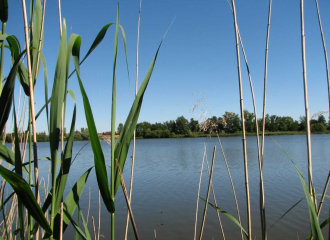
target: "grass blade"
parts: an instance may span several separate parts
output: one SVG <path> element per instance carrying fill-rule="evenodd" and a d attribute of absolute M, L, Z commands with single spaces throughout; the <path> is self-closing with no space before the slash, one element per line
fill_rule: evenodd
<path fill-rule="evenodd" d="M 312 201 L 312 197 L 309 191 L 305 181 L 299 169 L 294 162 L 288 153 L 271 137 L 271 138 L 281 149 L 288 157 L 294 166 L 299 176 L 307 201 L 308 205 L 310 219 L 310 223 L 312 232 L 312 235 L 315 240 L 323 240 L 323 236 L 320 227 L 316 211 L 316 208 L 314 202 Z"/>
<path fill-rule="evenodd" d="M 244 233 L 247 239 L 249 239 L 248 233 L 246 231 L 243 227 L 237 220 L 237 219 L 230 214 L 218 207 L 217 207 L 209 202 L 208 203 L 209 205 L 218 211 L 223 214 L 227 217 L 239 227 L 241 228 Z M 206 200 L 202 198 L 201 198 L 205 203 L 206 201 Z"/>
<path fill-rule="evenodd" d="M 144 94 L 148 85 L 150 79 L 157 59 L 160 48 L 164 39 L 163 38 L 157 50 L 154 58 L 150 66 L 137 94 L 134 101 L 130 111 L 120 135 L 117 141 L 115 149 L 115 159 L 118 159 L 122 172 L 123 171 L 131 139 L 132 139 L 134 130 L 136 126 L 141 108 Z M 115 193 L 117 192 L 120 181 L 120 177 L 117 169 L 115 176 Z"/>
<path fill-rule="evenodd" d="M 13 173 L 0 165 L 0 173 L 3 178 L 9 183 L 17 195 L 19 199 L 21 199 L 23 204 L 31 215 L 40 225 L 46 232 L 51 233 L 52 233 L 52 231 L 48 223 L 48 222 L 44 216 L 44 214 L 37 202 L 31 190 L 30 186 L 26 183 L 24 179 L 17 174 Z"/>
<path fill-rule="evenodd" d="M 106 168 L 104 155 L 101 146 L 100 141 L 98 137 L 96 128 L 91 108 L 88 97 L 84 88 L 80 77 L 79 62 L 79 57 L 81 41 L 81 37 L 77 37 L 72 52 L 74 62 L 78 81 L 82 95 L 85 113 L 88 128 L 90 137 L 90 140 L 94 156 L 95 169 L 98 185 L 104 202 L 109 212 L 115 212 L 115 206 L 110 193 Z"/>

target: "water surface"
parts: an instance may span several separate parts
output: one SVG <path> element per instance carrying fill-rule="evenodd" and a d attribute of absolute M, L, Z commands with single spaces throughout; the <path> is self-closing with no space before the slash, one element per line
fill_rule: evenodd
<path fill-rule="evenodd" d="M 136 141 L 136 157 L 132 203 L 132 207 L 138 230 L 141 239 L 154 239 L 154 229 L 157 234 L 157 239 L 193 239 L 194 235 L 195 214 L 199 179 L 205 143 L 207 144 L 207 156 L 211 164 L 213 147 L 217 146 L 213 180 L 218 206 L 237 218 L 237 213 L 232 191 L 224 161 L 216 138 L 187 138 L 185 139 L 141 139 Z M 284 153 L 268 136 L 265 142 L 264 172 L 267 225 L 267 229 L 286 211 L 304 196 L 303 190 L 295 168 Z M 240 209 L 243 227 L 247 228 L 242 142 L 240 137 L 221 138 L 235 186 Z M 297 239 L 297 234 L 303 240 L 310 234 L 307 204 L 304 200 L 279 222 L 267 232 L 270 239 Z M 259 192 L 259 172 L 255 137 L 247 137 L 248 161 L 250 187 L 253 237 L 260 239 Z M 317 193 L 322 193 L 329 170 L 330 140 L 330 135 L 312 135 L 313 172 L 314 183 Z M 295 136 L 277 136 L 273 137 L 288 153 L 300 169 L 307 181 L 306 137 L 302 135 Z M 93 166 L 93 155 L 91 145 L 83 148 L 72 166 L 67 186 L 72 186 L 79 177 L 89 168 Z M 91 190 L 91 204 L 90 217 L 98 218 L 98 189 L 94 170 L 92 170 L 80 202 L 85 216 L 86 216 L 89 198 L 89 187 Z M 116 197 L 116 239 L 123 239 L 126 220 L 126 205 L 120 188 Z M 207 214 L 203 239 L 222 239 L 221 233 L 215 210 L 209 207 Z M 226 239 L 240 239 L 240 229 L 222 214 L 221 216 Z M 106 239 L 110 239 L 110 215 L 101 203 L 101 235 Z M 205 199 L 208 182 L 207 167 L 204 164 L 201 192 L 201 196 Z M 39 158 L 50 156 L 48 143 L 38 143 Z M 129 186 L 129 181 L 131 161 L 131 149 L 124 170 L 125 184 Z M 326 200 L 320 218 L 321 222 L 329 216 L 329 200 Z M 110 165 L 110 147 L 102 140 L 102 144 L 107 164 Z M 40 174 L 47 178 L 49 166 L 44 160 L 40 165 Z M 204 202 L 200 201 L 198 217 L 198 236 L 204 207 Z M 65 234 L 65 239 L 73 239 L 75 232 L 70 226 Z M 75 142 L 73 152 L 74 156 L 86 142 Z M 129 234 L 129 239 L 135 239 L 130 227 Z M 89 218 L 90 231 L 92 235 L 92 222 Z M 324 230 L 325 239 L 329 230 Z M 213 196 L 210 194 L 210 201 L 213 202 Z"/>

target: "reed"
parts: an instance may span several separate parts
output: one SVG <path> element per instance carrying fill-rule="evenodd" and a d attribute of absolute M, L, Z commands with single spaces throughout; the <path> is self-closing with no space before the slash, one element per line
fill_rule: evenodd
<path fill-rule="evenodd" d="M 310 120 L 309 122 L 310 116 L 309 112 L 308 93 L 307 80 L 306 53 L 306 49 L 305 34 L 304 13 L 304 0 L 300 0 L 300 9 L 301 31 L 301 40 L 302 62 L 303 74 L 304 96 L 305 112 L 306 122 L 306 131 L 307 151 L 308 167 L 309 189 L 311 196 L 313 191 L 312 181 L 313 177 L 312 166 L 312 162 L 311 143 L 311 139 Z"/>
<path fill-rule="evenodd" d="M 137 33 L 137 37 L 136 56 L 136 72 L 135 91 L 135 96 L 137 95 L 138 87 L 138 80 L 139 60 L 139 48 L 140 28 L 140 20 L 141 16 L 142 0 L 140 0 L 139 9 L 138 22 Z M 132 193 L 133 189 L 133 183 L 134 171 L 135 159 L 136 139 L 136 132 L 134 129 L 133 138 L 133 144 L 132 157 L 131 174 L 130 179 L 129 198 L 129 203 L 131 204 Z M 125 231 L 125 235 L 124 239 L 127 240 L 128 227 L 129 221 L 129 212 L 127 212 L 126 223 Z"/>
<path fill-rule="evenodd" d="M 324 36 L 322 24 L 320 11 L 319 8 L 319 4 L 318 0 L 315 0 L 316 7 L 317 11 L 319 25 L 322 42 L 324 53 L 325 62 L 326 68 L 326 73 L 328 89 L 328 93 L 329 107 L 329 113 L 330 111 L 330 80 L 329 67 L 328 56 L 326 46 L 325 38 Z M 329 123 L 330 121 L 330 113 L 329 115 Z"/>
<path fill-rule="evenodd" d="M 243 95 L 242 84 L 241 74 L 240 53 L 239 49 L 238 32 L 238 28 L 237 24 L 236 11 L 235 2 L 236 1 L 232 0 L 232 4 L 234 21 L 234 25 L 236 44 L 236 50 L 237 62 L 238 74 L 239 86 L 240 104 L 241 118 L 242 126 L 242 132 L 243 152 L 244 168 L 245 180 L 246 196 L 247 212 L 248 228 L 248 232 L 249 240 L 251 240 L 252 235 L 251 230 L 251 219 L 250 198 L 249 184 L 248 169 L 247 155 L 246 140 L 245 126 L 244 113 Z"/>
<path fill-rule="evenodd" d="M 213 172 L 215 157 L 216 151 L 216 147 L 214 147 L 213 152 L 213 156 L 212 160 L 211 169 L 209 177 L 209 182 L 208 186 L 206 199 L 205 204 L 203 215 L 201 227 L 199 239 L 200 240 L 202 239 L 204 228 L 206 216 L 208 204 L 208 200 L 209 198 L 210 192 L 212 181 Z"/>

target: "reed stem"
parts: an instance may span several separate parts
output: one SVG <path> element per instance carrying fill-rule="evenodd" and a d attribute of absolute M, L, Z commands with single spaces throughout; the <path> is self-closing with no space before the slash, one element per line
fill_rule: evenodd
<path fill-rule="evenodd" d="M 124 195 L 128 208 L 130 215 L 131 221 L 133 226 L 133 230 L 135 235 L 135 239 L 137 240 L 139 239 L 137 229 L 134 218 L 130 203 L 129 204 L 127 191 L 126 189 L 123 177 L 118 160 L 116 158 L 116 163 L 119 175 L 120 175 L 121 184 L 123 189 Z"/>
<path fill-rule="evenodd" d="M 235 37 L 236 41 L 236 54 L 237 58 L 238 76 L 239 83 L 240 105 L 241 116 L 242 128 L 242 134 L 243 150 L 244 166 L 245 178 L 246 198 L 247 210 L 248 230 L 249 240 L 251 240 L 252 235 L 251 232 L 251 220 L 250 199 L 249 187 L 248 168 L 247 156 L 246 139 L 246 133 L 245 126 L 244 113 L 243 94 L 242 83 L 241 74 L 240 53 L 239 49 L 238 30 L 235 2 L 236 1 L 232 0 L 232 4 L 234 20 Z"/>
<path fill-rule="evenodd" d="M 199 240 L 201 240 L 203 235 L 204 228 L 206 216 L 207 211 L 208 203 L 212 181 L 213 172 L 215 159 L 216 149 L 215 145 L 214 147 L 213 152 L 212 164 L 211 167 L 211 171 L 209 177 L 209 181 L 207 193 L 205 204 L 203 216 L 201 227 L 200 235 Z"/>
<path fill-rule="evenodd" d="M 0 95 L 1 97 L 2 89 L 3 73 L 4 59 L 4 55 L 5 41 L 3 41 L 1 45 L 1 54 L 0 71 Z M 2 34 L 5 34 L 6 26 L 6 22 L 3 22 L 2 25 Z"/>
<path fill-rule="evenodd" d="M 111 188 L 111 197 L 114 203 L 115 199 L 115 165 L 115 158 L 114 154 L 115 148 L 115 128 L 116 106 L 116 68 L 117 54 L 118 40 L 119 18 L 119 6 L 118 4 L 117 12 L 116 25 L 114 53 L 113 77 L 112 94 L 112 99 L 111 120 L 111 180 L 110 184 Z M 111 239 L 114 240 L 115 238 L 115 213 L 111 213 Z"/>
<path fill-rule="evenodd" d="M 329 109 L 329 117 L 328 121 L 330 122 L 330 79 L 329 70 L 328 55 L 327 53 L 325 40 L 323 30 L 321 19 L 321 17 L 320 13 L 318 0 L 315 0 L 317 12 L 319 25 L 322 41 L 324 53 L 326 68 L 327 81 L 328 87 L 328 91 Z"/>
<path fill-rule="evenodd" d="M 219 223 L 219 224 L 221 231 L 223 239 L 224 240 L 225 240 L 225 235 L 224 230 L 222 225 L 221 216 L 220 218 L 220 213 L 221 212 L 217 211 L 217 215 Z M 215 206 L 218 207 L 217 203 L 214 189 L 213 182 L 211 182 L 211 186 L 214 202 Z M 206 160 L 208 173 L 210 176 L 210 170 L 208 160 L 206 156 Z"/>
<path fill-rule="evenodd" d="M 200 196 L 200 190 L 202 177 L 203 173 L 203 169 L 205 158 L 207 157 L 206 154 L 206 148 L 207 144 L 205 142 L 204 147 L 204 151 L 202 163 L 200 174 L 199 184 L 198 191 L 197 199 L 196 210 L 195 223 L 194 240 L 196 240 L 197 228 L 198 209 Z"/>
<path fill-rule="evenodd" d="M 140 26 L 140 21 L 142 4 L 142 0 L 140 0 L 139 9 L 138 23 L 137 34 L 137 39 L 136 58 L 136 72 L 135 91 L 135 96 L 137 95 L 138 89 L 138 75 L 139 55 L 139 46 Z M 132 159 L 131 172 L 130 183 L 129 198 L 129 202 L 131 205 L 132 191 L 133 184 L 134 170 L 135 159 L 136 139 L 136 132 L 134 129 L 133 138 L 133 148 Z M 129 219 L 129 212 L 127 212 L 126 222 L 125 233 L 125 238 L 123 239 L 127 240 L 128 229 Z"/>
<path fill-rule="evenodd" d="M 25 40 L 26 46 L 27 62 L 28 72 L 29 86 L 30 96 L 31 116 L 32 120 L 33 140 L 33 145 L 34 163 L 35 185 L 35 195 L 37 202 L 38 204 L 40 200 L 39 194 L 39 190 L 38 171 L 38 164 L 37 149 L 36 128 L 35 118 L 34 99 L 34 85 L 32 79 L 31 68 L 31 64 L 30 51 L 29 44 L 28 27 L 26 9 L 25 0 L 22 0 L 23 16 L 24 20 Z M 35 239 L 38 240 L 39 236 L 38 230 L 35 235 Z"/>
<path fill-rule="evenodd" d="M 320 215 L 324 200 L 329 184 L 330 176 L 330 170 L 328 176 L 328 177 L 324 188 L 322 196 L 320 202 L 317 213 L 318 218 Z"/>
<path fill-rule="evenodd" d="M 307 128 L 306 133 L 307 143 L 308 165 L 308 171 L 309 189 L 311 196 L 313 195 L 312 178 L 313 180 L 312 169 L 312 162 L 311 145 L 311 141 L 310 120 L 309 108 L 308 99 L 308 92 L 307 81 L 306 54 L 306 49 L 305 36 L 304 15 L 304 0 L 300 0 L 300 7 L 301 29 L 301 37 L 302 57 L 303 73 L 304 95 L 305 108 L 306 126 Z"/>

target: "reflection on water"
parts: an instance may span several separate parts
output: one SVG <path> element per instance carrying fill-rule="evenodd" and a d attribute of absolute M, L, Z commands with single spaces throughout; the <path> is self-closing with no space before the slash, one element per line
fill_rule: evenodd
<path fill-rule="evenodd" d="M 228 175 L 218 143 L 216 138 L 194 138 L 192 139 L 153 139 L 137 140 L 132 206 L 139 233 L 141 239 L 154 239 L 154 228 L 157 233 L 157 239 L 193 239 L 196 203 L 199 177 L 203 154 L 204 145 L 206 141 L 208 158 L 211 161 L 213 147 L 217 145 L 217 152 L 213 179 L 218 205 L 222 208 L 236 217 L 236 208 Z M 281 150 L 268 136 L 265 145 L 264 170 L 264 176 L 266 196 L 266 207 L 267 227 L 271 226 L 281 215 L 304 196 L 299 178 L 292 164 Z M 241 214 L 243 226 L 247 227 L 242 146 L 242 141 L 240 137 L 222 138 L 224 149 L 235 186 Z M 277 224 L 268 231 L 269 239 L 296 239 L 297 233 L 302 240 L 310 234 L 307 204 L 303 201 Z M 252 220 L 252 234 L 260 240 L 259 191 L 259 176 L 255 136 L 247 138 Z M 314 183 L 317 193 L 322 193 L 325 182 L 329 171 L 330 135 L 312 135 L 312 146 Z M 275 140 L 286 150 L 296 163 L 307 180 L 306 136 L 300 136 L 274 136 Z M 89 167 L 93 166 L 93 154 L 89 144 L 80 153 L 72 166 L 69 179 L 68 186 L 72 186 L 75 182 Z M 88 189 L 91 188 L 91 215 L 98 219 L 98 189 L 94 169 L 90 175 L 80 203 L 86 216 L 88 201 Z M 116 239 L 123 239 L 126 220 L 126 209 L 122 191 L 119 190 L 116 199 Z M 222 239 L 215 210 L 209 207 L 207 214 L 204 235 L 204 239 Z M 240 239 L 240 233 L 239 228 L 224 216 L 221 217 L 227 239 Z M 101 234 L 105 239 L 109 239 L 110 229 L 110 214 L 106 213 L 106 209 L 102 204 L 101 219 Z M 48 143 L 38 143 L 38 156 L 43 157 L 50 156 Z M 125 184 L 129 185 L 131 153 L 129 153 L 124 171 Z M 205 197 L 208 182 L 206 168 L 204 167 L 201 195 Z M 110 148 L 106 143 L 102 142 L 107 165 L 110 165 Z M 320 219 L 321 223 L 329 214 L 329 205 L 326 199 Z M 48 168 L 48 162 L 43 160 L 40 166 L 41 175 L 47 178 Z M 74 156 L 85 143 L 85 142 L 75 142 L 73 152 Z M 73 239 L 74 231 L 70 226 L 65 234 L 65 239 Z M 204 205 L 201 201 L 198 221 L 201 222 Z M 129 230 L 129 239 L 134 239 L 133 231 Z M 88 223 L 92 234 L 91 218 Z M 328 230 L 323 230 L 326 237 Z"/>

